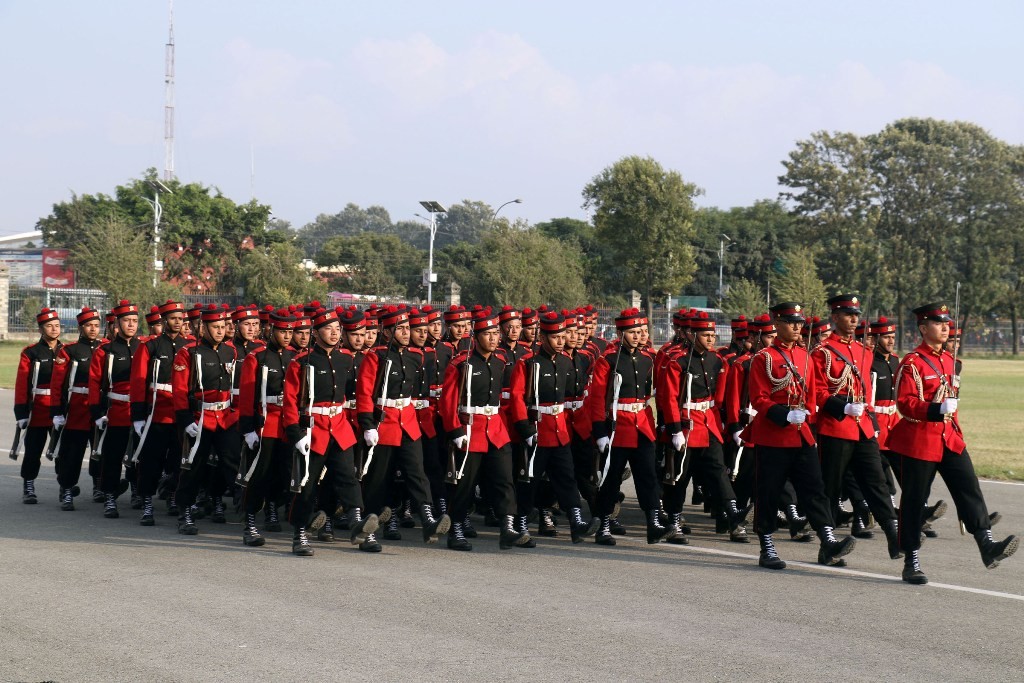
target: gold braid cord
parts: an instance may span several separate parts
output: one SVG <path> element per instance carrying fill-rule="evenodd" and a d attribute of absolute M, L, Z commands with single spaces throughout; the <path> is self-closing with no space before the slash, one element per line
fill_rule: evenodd
<path fill-rule="evenodd" d="M 855 384 L 851 366 L 844 363 L 844 367 L 839 376 L 834 378 L 831 374 L 832 360 L 832 354 L 823 344 L 817 348 L 821 351 L 825 360 L 825 376 L 828 383 L 830 396 L 834 396 L 840 393 L 843 388 L 847 389 L 844 393 L 851 394 L 855 394 Z"/>
<path fill-rule="evenodd" d="M 897 397 L 899 394 L 899 387 L 908 366 L 911 371 L 913 380 L 917 388 L 918 400 L 925 401 L 923 381 L 915 362 L 913 361 L 902 366 L 897 376 L 894 391 Z M 946 398 L 947 392 L 945 385 L 940 383 L 935 395 L 931 402 L 936 403 L 940 403 Z M 912 423 L 919 423 L 923 421 L 914 419 L 901 413 L 902 417 Z"/>
<path fill-rule="evenodd" d="M 767 348 L 759 352 L 763 354 L 765 361 L 766 373 L 772 388 L 772 393 L 784 390 L 788 390 L 793 383 L 793 376 L 792 372 L 788 367 L 784 367 L 784 375 L 780 378 L 776 379 L 773 374 L 772 369 L 772 362 L 770 353 Z"/>

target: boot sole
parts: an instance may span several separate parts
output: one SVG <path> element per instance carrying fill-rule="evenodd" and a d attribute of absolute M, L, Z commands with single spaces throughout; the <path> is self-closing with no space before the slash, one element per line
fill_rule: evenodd
<path fill-rule="evenodd" d="M 988 569 L 993 569 L 999 566 L 1000 562 L 1012 556 L 1018 550 L 1019 544 L 1019 539 L 1014 535 L 1002 552 L 989 563 L 986 565 Z"/>
<path fill-rule="evenodd" d="M 243 544 L 250 547 L 259 547 L 265 545 L 265 538 L 260 537 L 253 539 L 247 539 L 243 538 Z"/>
<path fill-rule="evenodd" d="M 450 529 L 451 525 L 451 521 L 449 515 L 444 515 L 439 519 L 437 521 L 437 526 L 433 533 L 429 535 L 424 539 L 426 543 L 431 544 L 436 543 L 441 535 L 446 535 Z"/>
<path fill-rule="evenodd" d="M 308 528 L 313 531 L 319 531 L 323 527 L 326 522 L 326 514 L 322 510 L 318 510 L 308 525 Z"/>
<path fill-rule="evenodd" d="M 190 528 L 179 528 L 178 533 L 184 535 L 198 535 L 198 529 L 194 527 Z"/>
<path fill-rule="evenodd" d="M 944 501 L 940 501 L 936 506 L 935 510 L 926 518 L 925 522 L 933 522 L 939 519 L 947 512 L 948 508 L 948 504 Z"/>
<path fill-rule="evenodd" d="M 155 526 L 155 520 L 153 519 L 143 519 L 141 520 L 140 521 L 140 526 L 150 527 Z"/>
<path fill-rule="evenodd" d="M 776 571 L 785 569 L 787 565 L 785 562 L 780 560 L 778 563 L 769 564 L 759 560 L 759 566 L 771 570 Z"/>
<path fill-rule="evenodd" d="M 378 516 L 371 513 L 362 522 L 362 528 L 356 533 L 350 535 L 350 542 L 354 545 L 359 545 L 365 542 L 368 535 L 376 532 L 380 525 L 380 520 Z"/>
<path fill-rule="evenodd" d="M 903 581 L 909 584 L 914 585 L 924 585 L 928 583 L 928 580 L 926 576 L 921 575 L 916 577 L 903 577 Z"/>

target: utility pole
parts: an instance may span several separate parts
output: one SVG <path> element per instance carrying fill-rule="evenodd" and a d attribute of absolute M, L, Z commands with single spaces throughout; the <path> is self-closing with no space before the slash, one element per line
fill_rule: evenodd
<path fill-rule="evenodd" d="M 175 50 L 173 20 L 173 0 L 168 0 L 169 8 L 169 37 L 165 49 L 165 126 L 164 130 L 165 146 L 165 163 L 163 175 L 163 181 L 174 181 L 174 110 L 175 106 L 174 97 L 174 54 Z"/>

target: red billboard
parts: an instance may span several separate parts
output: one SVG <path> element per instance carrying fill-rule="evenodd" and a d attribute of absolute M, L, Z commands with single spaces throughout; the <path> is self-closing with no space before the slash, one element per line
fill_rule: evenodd
<path fill-rule="evenodd" d="M 70 289 L 75 287 L 75 273 L 67 267 L 67 261 L 69 252 L 65 249 L 42 249 L 42 283 L 44 287 L 52 289 Z"/>

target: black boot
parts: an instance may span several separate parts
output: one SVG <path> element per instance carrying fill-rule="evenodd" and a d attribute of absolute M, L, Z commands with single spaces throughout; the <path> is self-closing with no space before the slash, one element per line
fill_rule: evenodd
<path fill-rule="evenodd" d="M 990 528 L 995 526 L 999 522 L 1002 518 L 1001 512 L 996 511 L 989 514 L 989 518 Z"/>
<path fill-rule="evenodd" d="M 730 530 L 730 542 L 739 543 L 749 543 L 750 541 L 746 530 L 744 526 L 738 526 Z"/>
<path fill-rule="evenodd" d="M 37 498 L 34 486 L 34 480 L 29 480 L 25 479 L 23 483 L 23 504 L 37 504 Z"/>
<path fill-rule="evenodd" d="M 501 521 L 497 517 L 492 508 L 487 508 L 484 514 L 484 525 L 487 527 L 501 527 Z"/>
<path fill-rule="evenodd" d="M 333 526 L 330 517 L 326 517 L 324 524 L 319 531 L 317 537 L 319 541 L 327 543 L 334 542 L 335 538 L 333 531 Z"/>
<path fill-rule="evenodd" d="M 185 507 L 184 515 L 178 519 L 178 533 L 185 535 L 198 535 L 198 529 L 194 521 L 191 508 L 189 507 Z"/>
<path fill-rule="evenodd" d="M 499 536 L 499 548 L 503 550 L 512 548 L 514 546 L 521 546 L 533 542 L 527 531 L 517 531 L 515 527 L 515 519 L 513 515 L 505 515 L 504 522 L 500 529 Z"/>
<path fill-rule="evenodd" d="M 838 516 L 836 520 L 836 528 L 843 527 L 850 523 L 854 515 L 854 511 L 847 511 L 842 505 L 841 499 L 838 506 Z"/>
<path fill-rule="evenodd" d="M 393 541 L 402 540 L 402 535 L 399 529 L 399 521 L 397 515 L 393 515 L 386 525 L 383 525 L 384 530 L 382 535 L 385 540 Z"/>
<path fill-rule="evenodd" d="M 738 508 L 735 500 L 729 500 L 726 504 L 727 514 L 730 525 L 730 532 L 747 524 L 753 506 L 749 504 L 742 509 Z"/>
<path fill-rule="evenodd" d="M 787 565 L 778 555 L 775 549 L 771 534 L 758 534 L 760 546 L 759 566 L 774 570 L 778 570 L 785 569 Z"/>
<path fill-rule="evenodd" d="M 898 531 L 898 524 L 896 519 L 881 522 L 880 526 L 885 534 L 887 542 L 888 550 L 890 559 L 898 559 L 904 556 L 899 544 Z"/>
<path fill-rule="evenodd" d="M 143 498 L 138 493 L 138 486 L 133 478 L 130 482 L 131 495 L 130 496 L 130 508 L 134 510 L 139 510 L 143 509 L 144 503 Z"/>
<path fill-rule="evenodd" d="M 614 535 L 618 535 L 622 536 L 627 535 L 627 531 L 625 527 L 621 524 L 617 516 L 614 515 L 609 518 L 610 529 L 610 533 Z"/>
<path fill-rule="evenodd" d="M 609 546 L 615 546 L 616 542 L 611 532 L 611 517 L 600 517 L 600 526 L 595 536 L 595 541 L 597 544 Z"/>
<path fill-rule="evenodd" d="M 381 552 L 382 548 L 381 544 L 378 541 L 375 533 L 367 533 L 364 541 L 361 542 L 358 546 L 359 550 L 363 552 L 374 553 Z"/>
<path fill-rule="evenodd" d="M 660 511 L 656 509 L 646 511 L 647 525 L 647 540 L 648 544 L 655 544 L 663 540 L 671 539 L 675 533 L 675 529 L 670 526 L 664 526 L 661 521 L 660 516 Z"/>
<path fill-rule="evenodd" d="M 265 504 L 265 530 L 269 532 L 281 532 L 282 527 L 278 514 L 276 501 L 267 500 Z"/>
<path fill-rule="evenodd" d="M 110 519 L 115 519 L 119 517 L 119 513 L 116 502 L 116 497 L 112 494 L 105 494 L 105 501 L 103 517 Z"/>
<path fill-rule="evenodd" d="M 856 541 L 851 537 L 846 537 L 841 540 L 836 538 L 832 527 L 826 526 L 817 533 L 821 543 L 819 554 L 819 562 L 824 560 L 823 564 L 832 564 L 837 560 L 848 554 L 854 549 Z"/>
<path fill-rule="evenodd" d="M 689 541 L 682 529 L 682 513 L 673 513 L 670 517 L 671 525 L 674 531 L 674 535 L 667 540 L 667 543 L 681 545 L 688 545 Z"/>
<path fill-rule="evenodd" d="M 693 488 L 691 499 L 691 505 L 702 505 L 704 501 L 704 496 L 703 491 L 701 486 L 695 484 Z"/>
<path fill-rule="evenodd" d="M 785 514 L 791 539 L 796 540 L 798 535 L 807 527 L 807 518 L 800 515 L 796 505 L 791 503 L 785 510 Z M 809 534 L 806 539 L 809 540 Z"/>
<path fill-rule="evenodd" d="M 401 528 L 415 528 L 415 520 L 412 511 L 413 504 L 411 500 L 406 500 L 404 505 L 402 506 L 402 510 L 400 524 Z"/>
<path fill-rule="evenodd" d="M 458 522 L 453 522 L 448 534 L 447 545 L 449 549 L 461 551 L 472 551 L 472 545 L 469 540 L 465 537 L 464 532 L 463 524 Z"/>
<path fill-rule="evenodd" d="M 145 526 L 155 526 L 155 521 L 153 505 L 153 496 L 147 496 L 142 499 L 143 505 L 142 509 L 143 511 L 140 520 L 140 525 Z"/>
<path fill-rule="evenodd" d="M 243 543 L 247 546 L 257 547 L 265 545 L 265 540 L 258 530 L 256 523 L 256 515 L 248 512 L 245 516 L 245 527 L 243 533 Z"/>
<path fill-rule="evenodd" d="M 928 583 L 928 579 L 921 569 L 919 558 L 919 550 L 912 550 L 907 553 L 904 559 L 905 561 L 902 576 L 902 581 L 915 585 L 923 585 Z"/>
<path fill-rule="evenodd" d="M 557 537 L 558 533 L 550 510 L 546 509 L 541 509 L 538 519 L 538 535 L 545 537 Z"/>
<path fill-rule="evenodd" d="M 924 515 L 924 520 L 927 522 L 934 522 L 943 516 L 948 511 L 948 505 L 944 500 L 940 500 L 935 504 L 931 506 L 925 506 Z"/>
<path fill-rule="evenodd" d="M 102 491 L 100 486 L 100 482 L 98 477 L 93 477 L 92 501 L 95 503 L 103 503 L 105 500 L 105 496 Z"/>
<path fill-rule="evenodd" d="M 571 509 L 569 513 L 571 540 L 575 544 L 583 542 L 585 538 L 595 533 L 601 521 L 595 517 L 588 522 L 583 519 L 581 508 L 576 507 Z"/>
<path fill-rule="evenodd" d="M 306 526 L 309 531 L 318 531 L 323 527 L 327 520 L 327 515 L 325 511 L 321 510 L 317 510 L 308 522 Z"/>
<path fill-rule="evenodd" d="M 529 536 L 528 531 L 529 519 L 527 515 L 519 515 L 515 517 L 515 527 L 516 531 Z M 528 541 L 517 545 L 517 547 L 528 548 L 536 548 L 536 543 L 535 541 L 531 536 Z"/>
<path fill-rule="evenodd" d="M 167 516 L 179 516 L 179 509 L 176 502 L 176 495 L 173 491 L 167 499 Z"/>
<path fill-rule="evenodd" d="M 463 522 L 462 523 L 463 535 L 468 539 L 477 538 L 478 534 L 477 531 L 471 522 L 469 514 L 467 513 Z"/>
<path fill-rule="evenodd" d="M 221 524 L 226 523 L 226 518 L 225 509 L 222 497 L 218 495 L 212 498 L 213 508 L 210 519 L 211 522 Z"/>
<path fill-rule="evenodd" d="M 74 511 L 73 495 L 71 489 L 62 489 L 61 494 L 61 511 Z"/>
<path fill-rule="evenodd" d="M 378 526 L 383 526 L 389 523 L 393 514 L 392 508 L 385 506 L 381 511 L 378 516 Z M 349 530 L 351 531 L 351 527 Z"/>
<path fill-rule="evenodd" d="M 422 526 L 423 536 L 424 542 L 432 544 L 437 542 L 439 535 L 447 534 L 451 525 L 451 519 L 447 514 L 435 519 L 433 514 L 432 505 L 428 503 L 424 503 L 421 507 L 420 517 Z"/>
<path fill-rule="evenodd" d="M 305 526 L 296 526 L 294 531 L 292 551 L 294 555 L 305 557 L 310 557 L 314 555 L 314 550 L 310 543 L 306 533 Z"/>
<path fill-rule="evenodd" d="M 1018 550 L 1019 540 L 1016 536 L 1012 535 L 999 542 L 994 541 L 990 528 L 975 532 L 974 536 L 977 542 L 983 562 L 987 568 L 992 569 L 997 567 L 1001 561 L 1008 558 Z"/>
<path fill-rule="evenodd" d="M 360 508 L 352 508 L 348 514 L 350 530 L 350 541 L 353 545 L 360 544 L 367 540 L 367 536 L 375 532 L 379 525 L 379 519 L 377 515 L 371 513 L 363 520 Z"/>
<path fill-rule="evenodd" d="M 861 539 L 874 539 L 874 533 L 869 528 L 868 522 L 870 516 L 869 512 L 861 509 L 858 504 L 858 508 L 855 512 L 851 524 L 851 535 L 856 538 Z"/>

